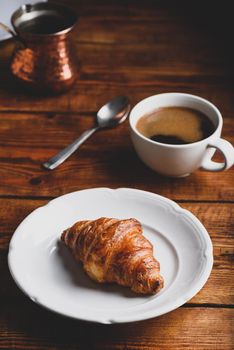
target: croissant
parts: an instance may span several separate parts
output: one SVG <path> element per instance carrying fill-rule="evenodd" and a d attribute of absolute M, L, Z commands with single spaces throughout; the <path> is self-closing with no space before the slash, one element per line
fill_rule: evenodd
<path fill-rule="evenodd" d="M 100 218 L 96 220 L 79 221 L 62 233 L 61 239 L 71 250 L 76 260 L 81 261 L 84 269 L 90 278 L 100 283 L 117 283 L 120 285 L 130 287 L 133 292 L 143 294 L 155 294 L 163 287 L 164 281 L 160 274 L 160 265 L 153 255 L 153 246 L 142 234 L 142 227 L 139 221 L 132 219 L 121 220 L 110 218 Z"/>

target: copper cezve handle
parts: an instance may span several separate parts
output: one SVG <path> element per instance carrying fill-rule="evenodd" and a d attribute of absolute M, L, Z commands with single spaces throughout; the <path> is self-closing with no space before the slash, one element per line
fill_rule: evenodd
<path fill-rule="evenodd" d="M 0 22 L 0 28 L 1 28 L 9 33 L 13 38 L 14 39 L 18 42 L 20 42 L 20 43 L 24 45 L 22 46 L 26 46 L 24 42 L 19 36 L 17 33 L 16 33 L 10 28 L 6 25 L 4 23 Z"/>

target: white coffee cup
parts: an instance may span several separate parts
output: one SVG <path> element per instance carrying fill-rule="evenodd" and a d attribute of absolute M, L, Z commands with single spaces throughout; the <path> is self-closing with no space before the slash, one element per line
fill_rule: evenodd
<path fill-rule="evenodd" d="M 168 176 L 182 177 L 190 174 L 199 168 L 210 171 L 221 171 L 230 168 L 234 163 L 234 148 L 229 142 L 221 138 L 221 133 L 223 121 L 220 111 L 210 102 L 200 97 L 194 95 L 182 93 L 164 93 L 149 97 L 139 102 L 132 110 L 129 117 L 132 140 L 137 153 L 140 158 L 145 164 L 158 173 Z M 205 114 L 212 121 L 215 126 L 215 131 L 208 137 L 200 141 L 188 144 L 178 145 L 166 144 L 150 140 L 139 132 L 136 127 L 138 120 L 143 116 L 161 107 L 176 107 L 188 107 L 199 111 Z M 215 162 L 211 160 L 216 150 L 220 151 L 224 159 L 223 163 Z"/>

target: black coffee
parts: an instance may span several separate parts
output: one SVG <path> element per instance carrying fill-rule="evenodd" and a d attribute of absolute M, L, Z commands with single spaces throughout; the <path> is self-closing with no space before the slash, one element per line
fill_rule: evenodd
<path fill-rule="evenodd" d="M 156 110 L 150 114 L 141 117 L 138 122 L 136 127 L 140 133 L 154 141 L 167 144 L 175 144 L 179 145 L 193 143 L 206 138 L 212 134 L 215 130 L 215 126 L 207 116 L 201 112 L 197 111 L 197 110 L 185 107 L 164 107 Z"/>
<path fill-rule="evenodd" d="M 22 22 L 19 26 L 19 30 L 23 32 L 25 32 L 33 34 L 53 34 L 68 28 L 71 24 L 69 20 L 66 18 L 62 16 L 56 15 L 42 15 L 27 21 Z"/>

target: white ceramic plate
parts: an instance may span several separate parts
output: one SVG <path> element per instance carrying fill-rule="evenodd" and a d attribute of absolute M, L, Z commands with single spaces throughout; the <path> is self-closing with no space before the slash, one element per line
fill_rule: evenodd
<path fill-rule="evenodd" d="M 17 10 L 21 5 L 26 4 L 33 4 L 39 2 L 44 2 L 48 0 L 1 0 L 0 3 L 0 21 L 12 29 L 13 29 L 11 23 L 11 16 L 15 10 Z M 7 32 L 3 30 L 0 27 L 0 41 L 2 41 L 11 38 L 11 35 Z"/>
<path fill-rule="evenodd" d="M 51 201 L 46 205 L 33 211 L 18 227 L 10 243 L 8 260 L 11 273 L 18 286 L 35 302 L 58 313 L 78 319 L 108 324 L 137 321 L 158 316 L 175 309 L 189 300 L 203 287 L 211 272 L 213 260 L 212 253 L 212 243 L 206 230 L 196 217 L 188 211 L 181 208 L 174 202 L 164 197 L 151 193 L 139 190 L 122 188 L 113 190 L 106 188 L 96 188 L 70 193 Z M 65 246 L 60 243 L 60 236 L 63 230 L 79 220 L 88 219 L 95 219 L 103 216 L 119 218 L 136 218 L 143 224 L 144 234 L 154 245 L 154 253 L 161 265 L 161 273 L 165 280 L 165 287 L 155 296 L 140 296 L 132 293 L 129 289 L 116 285 L 101 285 L 90 280 Z"/>

